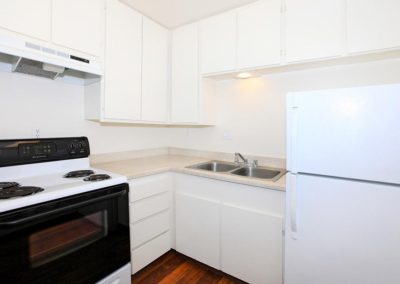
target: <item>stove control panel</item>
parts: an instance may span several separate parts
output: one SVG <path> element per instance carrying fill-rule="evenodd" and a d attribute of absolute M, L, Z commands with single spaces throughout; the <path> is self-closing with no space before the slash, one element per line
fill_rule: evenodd
<path fill-rule="evenodd" d="M 89 142 L 86 137 L 77 137 L 73 138 L 65 138 L 43 139 L 4 140 L 0 140 L 0 167 L 25 164 L 71 159 L 88 157 L 90 153 Z"/>

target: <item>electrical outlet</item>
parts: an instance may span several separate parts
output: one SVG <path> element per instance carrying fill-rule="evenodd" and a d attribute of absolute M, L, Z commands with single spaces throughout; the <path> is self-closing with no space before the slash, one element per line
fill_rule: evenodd
<path fill-rule="evenodd" d="M 33 133 L 33 138 L 40 138 L 40 129 L 35 129 Z"/>

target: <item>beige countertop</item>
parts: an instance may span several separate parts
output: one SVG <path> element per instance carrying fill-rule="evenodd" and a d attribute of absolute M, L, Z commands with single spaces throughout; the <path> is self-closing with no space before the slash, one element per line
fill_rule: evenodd
<path fill-rule="evenodd" d="M 165 172 L 169 171 L 187 174 L 231 182 L 254 186 L 267 188 L 276 190 L 285 191 L 286 183 L 285 175 L 276 182 L 266 180 L 244 177 L 227 174 L 210 172 L 201 170 L 185 168 L 188 166 L 212 160 L 210 158 L 206 158 L 190 156 L 176 155 L 162 155 L 143 157 L 126 160 L 122 160 L 103 163 L 97 163 L 93 164 L 93 167 L 117 173 L 125 176 L 129 179 L 133 179 Z"/>

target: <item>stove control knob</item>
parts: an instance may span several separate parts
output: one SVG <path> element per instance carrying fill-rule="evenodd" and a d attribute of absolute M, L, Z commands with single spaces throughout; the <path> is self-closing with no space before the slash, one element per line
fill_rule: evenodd
<path fill-rule="evenodd" d="M 70 145 L 70 149 L 69 154 L 72 155 L 76 154 L 76 147 L 77 145 L 73 143 L 71 144 Z"/>

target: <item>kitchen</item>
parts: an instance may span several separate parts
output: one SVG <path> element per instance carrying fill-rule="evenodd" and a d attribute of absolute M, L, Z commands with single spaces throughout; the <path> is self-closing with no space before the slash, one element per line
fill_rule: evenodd
<path fill-rule="evenodd" d="M 257 159 L 261 166 L 290 170 L 286 143 L 290 136 L 287 132 L 287 93 L 399 84 L 400 63 L 399 58 L 400 35 L 397 29 L 399 5 L 395 0 L 371 1 L 348 0 L 344 1 L 312 0 L 292 1 L 222 1 L 218 4 L 201 1 L 176 1 L 176 6 L 154 1 L 86 1 L 44 0 L 37 4 L 20 0 L 3 2 L 0 7 L 0 26 L 2 35 L 104 64 L 93 76 L 70 73 L 54 80 L 12 72 L 12 58 L 35 53 L 11 46 L 0 40 L 2 57 L 0 68 L 0 95 L 3 108 L 0 123 L 0 139 L 68 137 L 89 137 L 91 166 L 129 177 L 130 193 L 148 190 L 143 199 L 130 199 L 130 210 L 140 210 L 140 202 L 169 194 L 170 203 L 141 219 L 130 218 L 131 231 L 144 226 L 142 220 L 162 220 L 150 217 L 168 218 L 141 242 L 131 238 L 131 273 L 141 270 L 171 248 L 213 268 L 250 283 L 347 283 L 371 283 L 398 283 L 400 276 L 394 271 L 383 281 L 368 274 L 371 266 L 364 266 L 365 278 L 358 278 L 348 271 L 334 266 L 321 276 L 307 270 L 295 271 L 285 263 L 284 237 L 280 238 L 274 246 L 268 246 L 260 228 L 242 226 L 243 230 L 255 230 L 256 234 L 219 233 L 212 236 L 205 233 L 207 225 L 220 229 L 223 219 L 215 217 L 196 219 L 197 213 L 187 221 L 189 207 L 204 209 L 209 214 L 222 211 L 228 205 L 280 218 L 283 225 L 290 190 L 287 185 L 276 188 L 275 182 L 187 168 L 211 160 L 234 162 L 234 153 L 239 152 L 251 161 Z M 152 245 L 157 238 L 169 231 L 169 247 Z M 187 197 L 198 197 L 202 201 L 217 201 L 214 207 L 195 202 Z M 53 55 L 42 54 L 39 61 L 48 60 L 56 66 Z M 82 68 L 80 64 L 62 62 L 69 70 Z M 234 240 L 246 242 L 246 246 L 230 249 Z M 252 79 L 237 79 L 238 74 L 251 73 Z M 245 201 L 265 200 L 262 204 L 241 204 Z M 253 252 L 264 245 L 265 254 L 258 255 Z M 322 261 L 318 255 L 311 263 L 316 266 Z M 270 254 L 281 261 L 268 262 Z M 281 185 L 288 179 L 287 175 L 277 181 Z M 281 246 L 281 253 L 269 249 Z M 257 263 L 254 267 L 245 266 L 246 262 Z M 136 235 L 153 228 L 149 225 Z M 5 183 L 11 177 L 0 175 Z M 8 200 L 26 200 L 32 196 Z M 204 219 L 216 221 L 204 225 Z M 375 269 L 386 272 L 379 264 Z M 254 253 L 243 253 L 246 248 Z M 147 204 L 143 210 L 151 210 Z"/>

